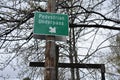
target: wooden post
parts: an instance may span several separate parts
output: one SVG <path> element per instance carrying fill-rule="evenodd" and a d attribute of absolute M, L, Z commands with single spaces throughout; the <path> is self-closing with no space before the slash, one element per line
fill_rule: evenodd
<path fill-rule="evenodd" d="M 101 80 L 105 80 L 105 65 L 103 63 L 101 66 Z"/>
<path fill-rule="evenodd" d="M 55 36 L 47 36 L 46 39 L 46 44 L 45 59 L 45 73 L 44 80 L 57 80 L 57 73 L 56 75 L 57 71 L 57 64 L 56 60 L 57 62 L 56 55 L 56 51 L 55 40 Z M 54 13 L 55 11 L 56 0 L 48 0 L 48 8 L 47 12 L 51 12 Z"/>
<path fill-rule="evenodd" d="M 50 12 L 55 13 L 56 11 L 55 12 L 56 6 L 56 0 L 48 0 L 48 5 L 47 12 Z"/>

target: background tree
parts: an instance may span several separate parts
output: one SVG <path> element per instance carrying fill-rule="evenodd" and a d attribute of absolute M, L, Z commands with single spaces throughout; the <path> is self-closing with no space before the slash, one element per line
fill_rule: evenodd
<path fill-rule="evenodd" d="M 120 4 L 120 0 L 56 0 L 57 4 L 56 5 L 56 11 L 57 13 L 68 14 L 69 16 L 69 24 L 70 22 L 69 28 L 70 26 L 69 33 L 70 33 L 68 38 L 67 39 L 67 43 L 65 42 L 56 42 L 57 45 L 59 45 L 60 54 L 59 55 L 59 62 L 81 63 L 101 63 L 99 62 L 106 54 L 103 50 L 109 46 L 106 42 L 113 36 L 106 37 L 105 35 L 113 31 L 109 30 L 105 30 L 109 29 L 120 30 L 119 26 L 120 22 L 119 18 L 120 18 L 119 10 Z M 30 61 L 44 61 L 45 41 L 46 40 L 41 40 L 32 38 L 33 32 L 33 21 L 34 13 L 35 11 L 46 12 L 47 6 L 47 0 L 3 0 L 1 1 L 0 2 L 0 60 L 0 70 L 3 70 L 8 67 L 12 67 L 13 70 L 17 70 L 20 72 L 18 76 L 22 78 L 27 75 L 28 76 L 33 80 L 35 80 L 38 78 L 44 79 L 43 78 L 44 73 L 43 68 L 29 68 L 28 64 L 29 64 Z M 59 72 L 59 76 L 61 80 L 64 80 L 69 78 L 73 80 L 78 79 L 76 80 L 92 78 L 92 80 L 101 78 L 98 74 L 99 74 L 99 69 L 98 71 L 90 69 L 91 70 L 73 69 L 60 69 Z M 99 28 L 107 28 L 105 29 L 101 29 Z M 71 77 L 68 76 L 70 75 Z"/>
<path fill-rule="evenodd" d="M 111 51 L 107 57 L 108 61 L 111 65 L 112 66 L 115 68 L 113 73 L 110 73 L 114 76 L 119 76 L 120 75 L 120 33 L 118 33 L 118 34 L 114 36 L 114 37 L 110 39 L 110 47 Z M 116 72 L 116 73 L 115 74 L 115 72 Z M 120 77 L 119 77 L 119 78 L 120 78 Z"/>

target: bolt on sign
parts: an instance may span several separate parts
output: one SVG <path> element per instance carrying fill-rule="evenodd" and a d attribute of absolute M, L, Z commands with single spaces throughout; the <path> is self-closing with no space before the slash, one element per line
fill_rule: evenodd
<path fill-rule="evenodd" d="M 68 23 L 69 25 L 68 20 L 68 15 L 64 14 L 51 13 L 45 12 L 35 12 L 34 17 L 34 32 L 33 30 L 34 34 L 41 35 L 45 35 L 60 36 L 68 36 L 68 25 L 69 27 Z"/>

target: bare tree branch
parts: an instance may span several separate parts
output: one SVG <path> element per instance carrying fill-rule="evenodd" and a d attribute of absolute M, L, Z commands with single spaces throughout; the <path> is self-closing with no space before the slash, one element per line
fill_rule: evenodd
<path fill-rule="evenodd" d="M 94 28 L 100 28 L 113 30 L 120 30 L 120 27 L 116 27 L 105 25 L 93 25 L 81 24 L 70 24 L 70 28 L 76 28 L 81 27 Z"/>

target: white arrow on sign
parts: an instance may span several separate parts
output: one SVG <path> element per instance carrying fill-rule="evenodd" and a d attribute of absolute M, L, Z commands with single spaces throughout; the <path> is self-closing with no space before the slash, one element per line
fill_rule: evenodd
<path fill-rule="evenodd" d="M 56 27 L 49 27 L 49 32 L 52 33 L 56 33 Z"/>

